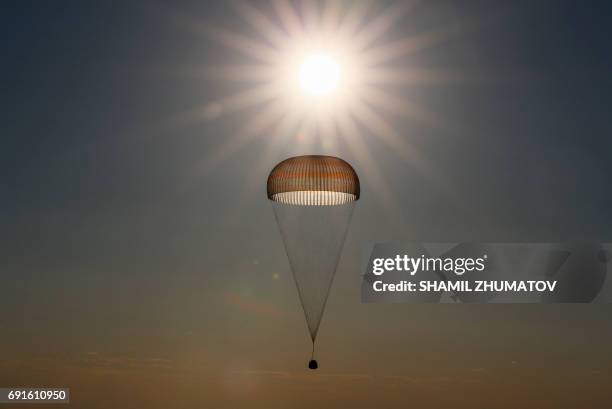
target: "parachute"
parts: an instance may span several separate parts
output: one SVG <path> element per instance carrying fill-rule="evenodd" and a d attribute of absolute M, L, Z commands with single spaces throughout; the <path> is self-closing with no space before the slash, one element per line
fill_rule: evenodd
<path fill-rule="evenodd" d="M 318 155 L 309 155 L 286 159 L 275 166 L 268 177 L 267 186 L 268 199 L 272 202 L 274 212 L 284 244 L 312 341 L 312 355 L 308 367 L 317 370 L 318 364 L 314 357 L 315 342 L 348 228 L 355 202 L 360 196 L 360 186 L 357 174 L 348 163 L 337 157 Z"/>

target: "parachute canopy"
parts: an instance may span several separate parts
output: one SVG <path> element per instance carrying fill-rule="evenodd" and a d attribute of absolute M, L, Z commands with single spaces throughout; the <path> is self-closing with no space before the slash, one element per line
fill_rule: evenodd
<path fill-rule="evenodd" d="M 360 189 L 359 180 L 355 171 L 348 163 L 338 157 L 318 155 L 308 155 L 286 159 L 275 166 L 268 177 L 267 192 L 269 199 L 281 203 L 296 205 L 337 205 L 344 204 L 358 200 L 360 195 Z"/>

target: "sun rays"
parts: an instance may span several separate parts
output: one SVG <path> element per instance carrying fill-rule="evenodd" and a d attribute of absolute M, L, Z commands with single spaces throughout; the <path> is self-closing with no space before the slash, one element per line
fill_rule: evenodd
<path fill-rule="evenodd" d="M 386 205 L 393 208 L 391 190 L 368 149 L 367 137 L 380 143 L 393 155 L 444 189 L 448 187 L 411 143 L 410 133 L 402 129 L 401 134 L 389 119 L 395 117 L 434 127 L 444 126 L 444 122 L 417 102 L 406 98 L 402 88 L 449 79 L 448 74 L 419 67 L 412 61 L 406 65 L 406 60 L 426 49 L 448 39 L 453 30 L 449 28 L 416 34 L 398 39 L 388 35 L 406 16 L 415 11 L 418 1 L 402 1 L 382 4 L 374 1 L 347 2 L 334 0 L 314 1 L 271 0 L 267 2 L 232 2 L 233 9 L 243 22 L 244 30 L 230 30 L 219 25 L 190 21 L 181 23 L 233 52 L 237 58 L 227 65 L 220 61 L 196 69 L 199 78 L 218 83 L 233 84 L 234 92 L 208 102 L 192 113 L 194 120 L 213 120 L 249 110 L 251 117 L 239 125 L 205 160 L 207 168 L 215 167 L 257 139 L 266 138 L 268 147 L 260 158 L 264 168 L 274 161 L 276 150 L 289 143 L 299 146 L 303 153 L 334 154 L 338 144 L 343 144 L 365 169 L 363 176 Z"/>

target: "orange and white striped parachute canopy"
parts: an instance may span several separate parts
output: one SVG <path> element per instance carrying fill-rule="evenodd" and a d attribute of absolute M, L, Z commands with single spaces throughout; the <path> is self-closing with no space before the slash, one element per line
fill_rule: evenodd
<path fill-rule="evenodd" d="M 349 163 L 337 157 L 321 155 L 306 155 L 287 159 L 279 163 L 272 169 L 267 182 L 267 195 L 270 200 L 285 204 L 308 206 L 340 205 L 358 200 L 360 195 L 360 185 L 358 176 Z"/>

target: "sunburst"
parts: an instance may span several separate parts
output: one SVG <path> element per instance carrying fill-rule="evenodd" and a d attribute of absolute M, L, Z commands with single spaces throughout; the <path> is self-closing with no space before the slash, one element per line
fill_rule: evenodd
<path fill-rule="evenodd" d="M 386 205 L 392 205 L 391 190 L 367 147 L 366 138 L 375 138 L 407 164 L 446 190 L 451 189 L 410 142 L 410 136 L 399 132 L 387 118 L 396 116 L 438 127 L 442 121 L 418 103 L 405 97 L 406 93 L 391 91 L 396 88 L 422 84 L 445 78 L 438 72 L 404 64 L 407 58 L 450 37 L 452 30 L 448 28 L 414 35 L 410 37 L 385 41 L 386 35 L 416 7 L 417 1 L 406 1 L 381 4 L 373 1 L 344 2 L 335 0 L 314 1 L 304 0 L 294 3 L 287 0 L 272 0 L 265 4 L 250 2 L 232 2 L 233 9 L 256 36 L 209 24 L 195 24 L 194 28 L 242 57 L 242 64 L 213 64 L 198 68 L 205 79 L 218 82 L 239 83 L 244 89 L 207 103 L 192 113 L 195 119 L 213 120 L 248 109 L 254 114 L 205 159 L 208 167 L 216 166 L 255 139 L 265 137 L 270 141 L 260 160 L 262 171 L 277 160 L 275 149 L 287 142 L 298 146 L 302 153 L 317 153 L 334 154 L 335 143 L 342 141 L 359 164 L 366 169 L 362 173 Z"/>

